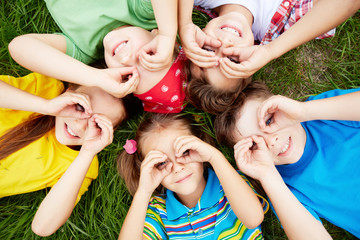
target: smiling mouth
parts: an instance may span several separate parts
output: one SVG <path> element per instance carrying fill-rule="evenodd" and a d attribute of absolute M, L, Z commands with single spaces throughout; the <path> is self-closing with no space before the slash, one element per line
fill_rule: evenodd
<path fill-rule="evenodd" d="M 75 138 L 79 138 L 79 136 L 77 136 L 75 132 L 65 123 L 65 130 L 71 137 Z"/>
<path fill-rule="evenodd" d="M 124 47 L 125 47 L 128 42 L 129 41 L 124 41 L 122 42 L 118 45 L 117 46 L 114 50 L 113 52 L 113 56 L 114 56 Z"/>
<path fill-rule="evenodd" d="M 240 30 L 234 27 L 228 26 L 225 26 L 221 27 L 221 30 L 228 32 L 238 37 L 242 37 L 241 36 Z"/>
<path fill-rule="evenodd" d="M 184 182 L 189 179 L 192 175 L 193 174 L 190 174 L 181 179 L 177 181 L 176 182 L 176 183 L 180 183 Z"/>
<path fill-rule="evenodd" d="M 288 151 L 291 141 L 291 137 L 289 137 L 287 141 L 286 140 L 285 144 L 278 155 L 282 155 L 286 153 Z"/>

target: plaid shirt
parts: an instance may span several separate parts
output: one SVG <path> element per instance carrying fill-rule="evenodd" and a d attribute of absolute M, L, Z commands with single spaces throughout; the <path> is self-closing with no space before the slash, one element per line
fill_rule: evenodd
<path fill-rule="evenodd" d="M 262 45 L 270 43 L 273 40 L 280 36 L 283 32 L 287 30 L 293 25 L 301 18 L 312 8 L 313 0 L 283 0 L 277 11 L 274 15 L 272 19 L 268 30 L 267 31 L 260 44 Z M 318 39 L 322 39 L 334 36 L 335 32 L 335 29 L 333 29 L 328 32 L 316 38 Z"/>

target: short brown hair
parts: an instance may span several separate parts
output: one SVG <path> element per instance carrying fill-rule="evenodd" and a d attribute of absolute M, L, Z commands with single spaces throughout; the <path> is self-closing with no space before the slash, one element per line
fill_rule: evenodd
<path fill-rule="evenodd" d="M 243 89 L 251 82 L 251 78 L 243 79 L 239 82 L 238 86 L 234 89 L 230 91 L 229 90 L 217 89 L 209 83 L 203 74 L 198 78 L 191 76 L 187 79 L 190 79 L 189 83 L 186 89 L 186 94 L 187 100 L 190 104 L 199 109 L 206 112 L 217 115 L 224 111 L 236 100 Z"/>
<path fill-rule="evenodd" d="M 236 121 L 237 119 L 237 115 L 240 111 L 247 100 L 252 99 L 256 99 L 261 98 L 266 99 L 273 95 L 265 84 L 261 82 L 254 81 L 249 84 L 239 95 L 237 99 L 234 101 L 232 105 L 228 107 L 225 111 L 218 115 L 217 115 L 214 123 L 215 133 L 218 141 L 229 146 L 229 147 L 233 147 L 236 142 L 232 133 L 235 128 Z"/>

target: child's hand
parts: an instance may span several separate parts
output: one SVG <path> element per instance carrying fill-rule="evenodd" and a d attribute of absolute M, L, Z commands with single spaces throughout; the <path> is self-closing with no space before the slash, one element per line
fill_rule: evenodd
<path fill-rule="evenodd" d="M 253 137 L 246 138 L 239 141 L 234 147 L 234 155 L 236 163 L 239 169 L 245 174 L 255 179 L 259 180 L 266 175 L 266 173 L 270 171 L 276 169 L 274 164 L 275 158 L 268 149 L 264 140 L 262 137 L 252 136 Z"/>
<path fill-rule="evenodd" d="M 143 161 L 141 165 L 139 185 L 137 191 L 142 191 L 147 194 L 151 195 L 153 192 L 159 185 L 164 178 L 171 173 L 172 165 L 170 161 L 162 167 L 158 167 L 166 161 L 167 157 L 165 154 L 159 151 L 153 150 L 148 153 Z"/>
<path fill-rule="evenodd" d="M 171 66 L 173 58 L 175 39 L 164 35 L 158 34 L 151 42 L 143 46 L 139 53 L 139 59 L 140 63 L 143 67 L 149 71 L 158 71 L 167 67 Z"/>
<path fill-rule="evenodd" d="M 101 77 L 97 80 L 96 85 L 115 97 L 122 98 L 136 90 L 138 86 L 140 80 L 138 72 L 136 68 L 132 67 L 125 67 L 121 68 L 115 68 L 101 69 Z"/>
<path fill-rule="evenodd" d="M 87 151 L 96 154 L 99 152 L 112 142 L 113 138 L 113 126 L 111 121 L 106 116 L 98 114 L 94 114 L 88 121 L 88 127 L 85 136 L 84 142 L 81 148 L 81 151 Z"/>
<path fill-rule="evenodd" d="M 227 56 L 231 56 L 236 57 L 239 63 L 233 63 L 230 59 L 226 58 L 222 58 L 219 60 L 220 64 L 220 68 L 223 74 L 228 78 L 247 78 L 253 75 L 253 74 L 272 60 L 270 52 L 266 46 L 266 45 L 262 46 L 254 46 L 243 48 L 230 47 L 223 50 L 223 54 Z"/>
<path fill-rule="evenodd" d="M 84 119 L 85 118 L 89 118 L 92 112 L 90 101 L 89 97 L 85 94 L 77 93 L 70 91 L 66 91 L 66 92 L 52 99 L 48 100 L 44 106 L 45 108 L 43 114 L 55 116 L 68 117 Z"/>
<path fill-rule="evenodd" d="M 177 161 L 182 163 L 195 162 L 211 162 L 212 160 L 217 158 L 217 156 L 221 156 L 221 153 L 217 149 L 206 143 L 194 136 L 181 136 L 176 139 L 174 143 L 174 148 L 177 159 Z"/>
<path fill-rule="evenodd" d="M 265 132 L 271 133 L 281 129 L 303 121 L 306 115 L 304 105 L 302 102 L 299 102 L 283 96 L 277 95 L 278 96 L 273 96 L 266 100 L 259 106 L 258 111 L 258 119 L 259 127 Z"/>
<path fill-rule="evenodd" d="M 180 35 L 183 49 L 186 55 L 192 62 L 200 67 L 212 67 L 218 65 L 218 58 L 214 52 L 203 49 L 204 45 L 210 47 L 217 48 L 221 46 L 221 42 L 220 41 L 209 36 L 202 31 L 199 27 L 192 23 L 188 23 L 190 24 L 185 25 L 180 28 Z"/>

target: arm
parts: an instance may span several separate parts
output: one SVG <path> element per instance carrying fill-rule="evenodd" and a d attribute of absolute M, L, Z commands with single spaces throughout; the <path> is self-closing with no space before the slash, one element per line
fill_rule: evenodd
<path fill-rule="evenodd" d="M 141 165 L 139 185 L 137 190 L 134 196 L 132 203 L 122 226 L 119 236 L 118 240 L 125 239 L 123 240 L 131 239 L 138 240 L 143 239 L 143 234 L 147 209 L 150 198 L 153 192 L 159 185 L 164 177 L 166 177 L 171 171 L 172 163 L 167 164 L 164 168 L 160 170 L 156 166 L 160 163 L 166 160 L 167 156 L 162 153 L 158 151 L 150 151 L 145 158 Z"/>
<path fill-rule="evenodd" d="M 178 19 L 179 27 L 179 33 L 182 45 L 185 53 L 188 58 L 197 65 L 201 67 L 212 67 L 218 65 L 218 57 L 216 57 L 214 52 L 204 50 L 201 48 L 205 45 L 216 47 L 220 47 L 221 43 L 220 41 L 211 37 L 207 35 L 197 26 L 192 22 L 192 14 L 194 1 L 186 0 L 179 0 L 179 21 Z"/>
<path fill-rule="evenodd" d="M 248 48 L 228 48 L 223 50 L 224 55 L 228 55 L 239 56 L 240 64 L 233 63 L 225 58 L 220 61 L 220 65 L 223 65 L 222 70 L 226 76 L 246 78 L 253 74 L 272 60 L 281 56 L 285 53 L 309 41 L 334 28 L 351 16 L 360 8 L 360 2 L 357 0 L 319 0 L 308 13 L 307 13 L 289 29 L 282 34 L 276 39 L 267 45 L 255 46 Z"/>
<path fill-rule="evenodd" d="M 275 167 L 273 158 L 267 148 L 263 138 L 254 136 L 251 138 L 247 138 L 242 140 L 235 145 L 234 150 L 236 162 L 240 170 L 249 176 L 255 179 L 258 179 L 269 198 L 289 239 L 331 239 L 331 237 L 324 227 L 321 222 L 314 218 L 310 213 L 297 199 L 288 188 Z M 255 141 L 257 148 L 255 149 L 250 149 Z"/>
<path fill-rule="evenodd" d="M 176 153 L 182 154 L 185 151 L 190 149 L 190 154 L 178 160 L 183 162 L 192 161 L 208 161 L 213 167 L 222 185 L 228 200 L 234 212 L 240 221 L 248 228 L 254 228 L 260 225 L 264 216 L 262 207 L 260 201 L 251 188 L 236 171 L 226 159 L 220 151 L 197 138 L 193 136 L 184 136 L 186 137 L 181 137 L 176 140 L 175 145 Z"/>
<path fill-rule="evenodd" d="M 103 116 L 95 114 L 88 122 L 88 129 L 85 137 L 85 141 L 81 148 L 79 154 L 61 178 L 52 188 L 40 205 L 35 215 L 32 225 L 32 230 L 37 234 L 41 236 L 48 236 L 52 234 L 67 221 L 73 209 L 81 186 L 85 178 L 86 174 L 95 155 L 105 147 L 112 142 L 113 134 L 113 127 L 110 120 Z"/>
<path fill-rule="evenodd" d="M 328 98 L 320 99 L 311 101 L 301 102 L 296 101 L 283 96 L 274 96 L 263 102 L 260 106 L 258 112 L 258 120 L 260 128 L 261 128 L 268 132 L 273 132 L 281 128 L 301 122 L 315 120 L 341 120 L 360 121 L 360 114 L 357 107 L 360 103 L 360 91 L 350 93 Z M 271 118 L 270 124 L 264 124 Z"/>
<path fill-rule="evenodd" d="M 139 57 L 140 62 L 147 70 L 152 71 L 156 71 L 168 67 L 172 64 L 172 60 L 174 51 L 174 47 L 176 39 L 177 29 L 177 0 L 169 0 L 165 1 L 161 0 L 151 0 L 154 11 L 154 13 L 158 27 L 158 32 L 155 38 L 149 43 L 142 47 Z"/>
<path fill-rule="evenodd" d="M 97 86 L 108 92 L 116 97 L 122 97 L 135 90 L 137 86 L 136 80 L 137 78 L 137 71 L 134 75 L 134 68 L 123 68 L 101 69 L 93 68 L 65 54 L 66 52 L 66 41 L 64 36 L 53 34 L 27 34 L 14 38 L 9 45 L 9 51 L 13 59 L 18 63 L 28 69 L 57 79 L 86 86 Z M 132 74 L 133 76 L 128 82 L 122 83 L 122 76 Z M 133 86 L 134 82 L 136 86 Z"/>
<path fill-rule="evenodd" d="M 27 111 L 39 113 L 45 115 L 59 116 L 68 117 L 73 117 L 84 118 L 89 117 L 92 111 L 90 105 L 89 100 L 87 96 L 83 94 L 75 93 L 68 91 L 59 96 L 49 100 L 35 95 L 22 90 L 8 84 L 0 80 L 0 89 L 1 93 L 0 100 L 0 107 L 9 109 Z M 77 104 L 82 106 L 85 110 L 85 112 L 77 111 L 76 106 Z"/>

